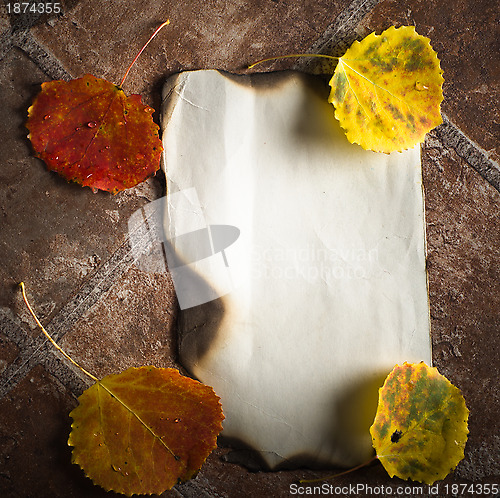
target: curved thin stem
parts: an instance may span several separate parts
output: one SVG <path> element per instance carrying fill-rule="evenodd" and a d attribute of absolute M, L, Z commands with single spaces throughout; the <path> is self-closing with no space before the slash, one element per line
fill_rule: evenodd
<path fill-rule="evenodd" d="M 251 69 L 257 65 L 268 61 L 284 59 L 288 58 L 307 57 L 312 57 L 325 58 L 337 60 L 340 58 L 323 54 L 289 54 L 287 55 L 278 56 L 262 59 L 248 66 L 248 69 Z"/>
<path fill-rule="evenodd" d="M 26 296 L 24 282 L 22 282 L 18 285 L 21 287 L 23 299 L 26 305 L 32 316 L 44 334 L 47 338 L 58 351 L 74 365 L 78 368 L 85 374 L 97 383 L 100 380 L 97 378 L 82 367 L 69 356 L 52 338 L 45 329 L 34 312 L 29 303 Z"/>
<path fill-rule="evenodd" d="M 128 75 L 132 67 L 145 49 L 152 40 L 163 27 L 169 24 L 170 24 L 170 20 L 166 19 L 168 20 L 166 21 L 159 26 L 151 36 L 149 39 L 136 56 L 128 68 L 119 85 L 121 87 L 122 87 L 124 82 Z"/>
<path fill-rule="evenodd" d="M 363 463 L 353 468 L 347 470 L 340 473 L 320 478 L 307 480 L 300 480 L 299 482 L 302 484 L 306 483 L 306 484 L 319 482 L 339 477 L 348 474 L 366 466 L 370 465 L 372 462 L 378 459 L 378 455 L 375 455 L 375 456 L 366 462 Z"/>

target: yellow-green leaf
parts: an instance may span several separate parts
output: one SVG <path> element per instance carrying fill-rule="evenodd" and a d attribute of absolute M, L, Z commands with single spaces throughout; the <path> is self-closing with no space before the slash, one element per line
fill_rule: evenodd
<path fill-rule="evenodd" d="M 189 378 L 182 376 L 174 369 L 165 369 L 149 367 L 131 368 L 117 375 L 110 375 L 97 382 L 79 397 L 79 405 L 69 415 L 74 419 L 68 442 L 73 448 L 72 458 L 95 483 L 107 490 L 111 490 L 130 496 L 134 494 L 160 494 L 179 482 L 187 480 L 194 476 L 216 445 L 216 439 L 221 429 L 223 417 L 219 399 L 211 388 Z"/>
<path fill-rule="evenodd" d="M 459 389 L 454 386 L 434 368 L 429 367 L 423 363 L 396 365 L 385 381 L 379 392 L 379 403 L 375 419 L 370 431 L 377 456 L 391 477 L 395 475 L 403 479 L 409 479 L 431 484 L 446 477 L 464 457 L 464 450 L 468 435 L 467 422 L 469 413 Z"/>
<path fill-rule="evenodd" d="M 330 82 L 331 90 L 329 101 L 335 105 L 335 115 L 346 132 L 349 141 L 360 145 L 365 149 L 387 153 L 408 149 L 423 141 L 426 133 L 442 122 L 440 107 L 443 98 L 442 89 L 443 78 L 437 55 L 430 45 L 430 40 L 416 33 L 414 27 L 405 27 L 396 28 L 392 26 L 380 35 L 372 33 L 360 42 L 356 41 L 339 60 L 333 76 Z"/>

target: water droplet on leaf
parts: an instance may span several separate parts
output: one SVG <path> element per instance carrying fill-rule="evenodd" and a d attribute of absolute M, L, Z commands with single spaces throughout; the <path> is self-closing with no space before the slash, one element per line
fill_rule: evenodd
<path fill-rule="evenodd" d="M 418 81 L 415 83 L 415 87 L 417 91 L 421 91 L 428 90 L 428 86 L 427 86 L 422 83 Z"/>
<path fill-rule="evenodd" d="M 97 125 L 97 123 L 93 121 L 90 122 L 88 122 L 87 125 L 89 128 L 95 128 Z"/>

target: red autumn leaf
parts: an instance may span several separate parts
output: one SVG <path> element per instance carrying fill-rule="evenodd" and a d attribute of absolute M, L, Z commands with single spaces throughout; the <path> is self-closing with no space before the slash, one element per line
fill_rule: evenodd
<path fill-rule="evenodd" d="M 28 110 L 29 117 L 26 125 L 29 131 L 29 137 L 37 156 L 44 160 L 49 169 L 57 172 L 68 180 L 82 185 L 115 193 L 138 184 L 157 171 L 162 147 L 158 135 L 158 127 L 152 120 L 152 108 L 142 104 L 140 95 L 126 96 L 121 88 L 105 80 L 88 75 L 81 78 L 69 81 L 51 81 L 42 84 L 42 90 Z"/>

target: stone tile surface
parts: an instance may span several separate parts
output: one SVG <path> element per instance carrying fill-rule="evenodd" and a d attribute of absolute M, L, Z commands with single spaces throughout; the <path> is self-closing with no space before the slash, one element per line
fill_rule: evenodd
<path fill-rule="evenodd" d="M 474 481 L 489 475 L 500 475 L 500 459 L 488 458 L 480 465 L 478 459 L 487 455 L 500 455 L 500 438 L 492 436 L 492 431 L 498 435 L 499 422 L 498 359 L 500 355 L 500 341 L 498 335 L 500 328 L 500 273 L 499 256 L 500 238 L 499 193 L 453 153 L 443 148 L 431 132 L 427 137 L 423 162 L 425 191 L 428 250 L 428 270 L 433 351 L 434 363 L 442 374 L 453 379 L 453 383 L 461 389 L 470 410 L 469 437 L 465 459 L 460 465 L 458 475 Z"/>
<path fill-rule="evenodd" d="M 14 361 L 18 354 L 19 350 L 15 344 L 8 338 L 2 333 L 0 333 L 0 373 L 4 371 L 8 365 Z"/>
<path fill-rule="evenodd" d="M 205 68 L 215 68 L 233 71 L 238 70 L 252 62 L 268 55 L 278 55 L 309 46 L 332 21 L 343 6 L 342 1 L 322 0 L 315 2 L 278 2 L 271 0 L 255 0 L 251 2 L 230 2 L 218 0 L 205 4 L 195 0 L 176 2 L 170 0 L 133 2 L 119 0 L 113 1 L 113 8 L 103 9 L 100 0 L 75 3 L 58 21 L 38 25 L 31 31 L 36 39 L 62 62 L 74 78 L 89 73 L 119 83 L 127 67 L 155 29 L 168 18 L 170 23 L 151 43 L 136 64 L 124 86 L 126 92 L 144 94 L 144 100 L 158 110 L 160 100 L 151 94 L 158 95 L 166 75 L 182 70 Z M 63 45 L 59 39 L 67 40 Z"/>
<path fill-rule="evenodd" d="M 57 13 L 52 12 L 53 2 L 44 2 L 44 4 L 35 0 L 29 0 L 25 2 L 17 2 L 5 0 L 0 7 L 0 27 L 12 32 L 16 32 L 25 30 L 38 23 L 45 22 L 58 16 Z M 47 3 L 51 3 L 52 5 L 46 9 Z M 62 6 L 61 1 L 58 6 Z M 49 9 L 51 12 L 47 13 Z"/>
<path fill-rule="evenodd" d="M 44 325 L 78 361 L 99 376 L 140 364 L 177 365 L 175 323 L 177 308 L 169 275 L 145 273 L 134 265 L 128 242 L 127 218 L 139 207 L 163 194 L 163 180 L 160 174 L 135 188 L 115 196 L 84 189 L 48 172 L 42 162 L 33 157 L 24 124 L 28 107 L 44 81 L 54 75 L 79 76 L 87 72 L 118 82 L 131 60 L 156 27 L 168 17 L 172 21 L 143 53 L 124 86 L 127 93 L 142 93 L 144 101 L 158 109 L 162 83 L 172 72 L 198 68 L 216 68 L 236 71 L 260 57 L 306 51 L 332 36 L 353 39 L 394 24 L 414 24 L 420 34 L 429 36 L 442 61 L 446 82 L 443 110 L 454 125 L 493 159 L 498 161 L 498 6 L 486 0 L 429 1 L 377 0 L 283 2 L 272 0 L 194 2 L 115 0 L 109 2 L 65 0 L 63 16 L 8 17 L 0 8 L 0 137 L 0 422 L 0 494 L 1 498 L 119 496 L 96 488 L 70 460 L 70 449 L 66 443 L 70 427 L 69 413 L 88 381 L 47 346 L 22 302 L 17 284 L 24 279 L 29 296 Z M 499 193 L 472 168 L 473 160 L 448 146 L 438 132 L 432 132 L 424 143 L 422 157 L 426 202 L 430 304 L 435 365 L 462 390 L 471 411 L 470 432 L 465 458 L 443 483 L 498 483 L 500 455 L 498 370 L 500 315 Z M 235 463 L 239 455 L 223 445 L 210 456 L 197 477 L 162 496 L 209 497 L 290 496 L 290 484 L 302 479 L 330 475 L 332 471 L 299 470 L 274 472 L 251 472 Z M 336 485 L 390 486 L 394 497 L 397 486 L 415 484 L 389 478 L 381 466 L 377 464 L 329 482 Z M 293 60 L 256 70 L 293 66 Z M 364 21 L 354 15 L 363 7 L 369 12 Z M 352 496 L 374 496 L 362 488 Z M 426 486 L 417 496 L 430 496 Z"/>
<path fill-rule="evenodd" d="M 70 451 L 66 443 L 70 421 L 67 415 L 76 403 L 72 395 L 64 390 L 42 367 L 38 366 L 31 370 L 19 385 L 0 401 L 0 445 L 2 449 L 0 459 L 0 487 L 3 497 L 42 496 L 60 496 L 61 488 L 74 489 L 74 471 L 70 462 Z"/>
<path fill-rule="evenodd" d="M 145 273 L 132 266 L 122 276 L 118 277 L 104 297 L 81 318 L 75 326 L 66 333 L 61 343 L 66 352 L 96 376 L 101 378 L 109 374 L 116 373 L 131 367 L 138 367 L 144 365 L 154 365 L 158 367 L 175 367 L 175 360 L 177 345 L 175 330 L 177 311 L 174 288 L 170 276 L 166 274 Z"/>
<path fill-rule="evenodd" d="M 10 31 L 10 23 L 8 17 L 8 15 L 3 11 L 1 12 L 0 13 L 0 36 L 3 35 L 7 34 L 8 31 Z"/>
<path fill-rule="evenodd" d="M 12 49 L 0 66 L 0 78 L 2 82 L 0 105 L 5 117 L 0 122 L 2 166 L 0 172 L 0 201 L 2 236 L 0 242 L 0 288 L 0 306 L 12 305 L 12 289 L 19 281 L 25 281 L 32 293 L 37 296 L 38 308 L 42 319 L 52 317 L 85 279 L 125 241 L 128 217 L 147 201 L 140 189 L 124 192 L 113 197 L 101 192 L 95 194 L 89 189 L 68 183 L 56 174 L 48 171 L 43 163 L 32 155 L 24 124 L 27 117 L 27 109 L 40 88 L 39 84 L 46 79 L 24 53 L 17 49 Z"/>
<path fill-rule="evenodd" d="M 380 32 L 391 25 L 414 25 L 418 33 L 431 38 L 431 44 L 440 58 L 445 80 L 444 87 L 445 99 L 441 108 L 462 131 L 487 152 L 489 157 L 498 162 L 500 161 L 499 139 L 500 133 L 500 112 L 498 104 L 500 97 L 500 31 L 498 3 L 488 0 L 456 0 L 449 2 L 438 0 L 384 0 L 379 3 L 364 20 L 358 30 L 362 37 L 372 31 Z"/>

